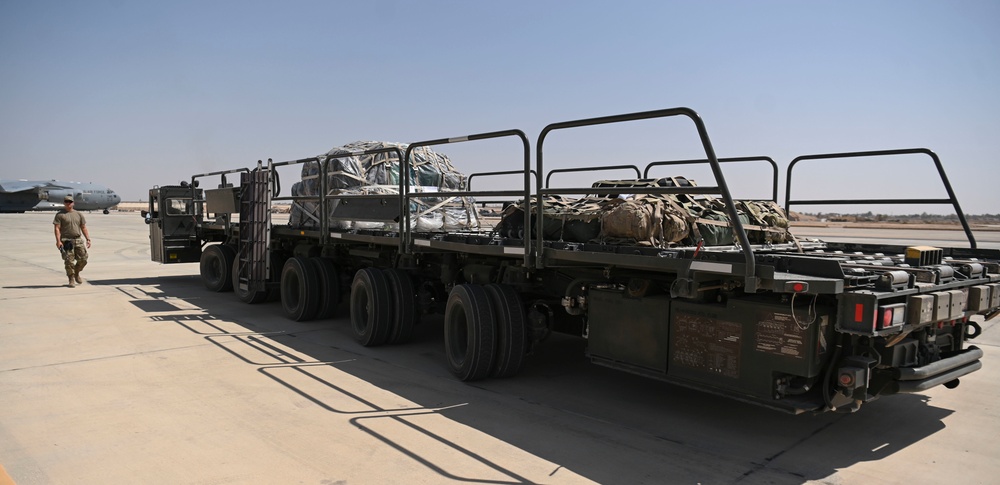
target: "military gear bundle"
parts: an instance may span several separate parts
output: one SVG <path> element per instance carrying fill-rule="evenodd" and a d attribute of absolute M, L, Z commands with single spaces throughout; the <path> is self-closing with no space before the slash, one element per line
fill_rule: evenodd
<path fill-rule="evenodd" d="M 623 193 L 606 196 L 591 196 L 575 199 L 558 196 L 546 196 L 543 202 L 543 238 L 547 240 L 626 244 L 659 247 L 702 244 L 710 246 L 733 245 L 736 239 L 722 200 L 707 196 L 693 196 L 689 194 L 642 194 L 642 187 L 689 187 L 697 184 L 681 176 L 657 179 L 600 181 L 592 185 L 599 188 L 620 187 Z M 789 240 L 788 220 L 783 210 L 774 201 L 737 201 L 738 215 L 751 243 L 781 243 Z M 506 208 L 496 230 L 501 236 L 523 238 L 523 211 L 526 205 L 522 202 Z M 533 202 L 531 206 L 532 235 L 535 233 L 535 210 Z"/>

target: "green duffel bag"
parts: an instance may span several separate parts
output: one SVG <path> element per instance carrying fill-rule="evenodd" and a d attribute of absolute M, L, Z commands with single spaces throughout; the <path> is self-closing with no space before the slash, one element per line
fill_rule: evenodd
<path fill-rule="evenodd" d="M 707 246 L 722 246 L 733 245 L 736 241 L 733 228 L 730 223 L 728 215 L 724 212 L 712 209 L 707 209 L 696 221 L 698 231 Z M 749 219 L 743 212 L 738 212 L 739 221 L 745 225 L 749 223 Z"/>
<path fill-rule="evenodd" d="M 601 207 L 598 203 L 585 199 L 572 199 L 556 196 L 549 196 L 544 199 L 543 212 L 543 239 L 548 241 L 589 242 L 598 238 L 600 234 L 600 219 Z M 500 236 L 520 239 L 524 239 L 524 211 L 526 206 L 530 206 L 531 235 L 536 235 L 536 216 L 534 204 L 526 204 L 522 201 L 511 205 L 505 209 L 496 231 Z"/>

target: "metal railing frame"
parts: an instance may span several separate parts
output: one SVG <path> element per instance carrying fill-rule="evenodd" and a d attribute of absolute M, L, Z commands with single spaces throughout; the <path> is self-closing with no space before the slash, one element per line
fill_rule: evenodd
<path fill-rule="evenodd" d="M 430 140 L 411 143 L 407 146 L 401 170 L 405 175 L 408 188 L 412 152 L 415 148 L 506 137 L 516 137 L 520 139 L 523 147 L 524 165 L 524 184 L 522 190 L 494 191 L 448 191 L 446 196 L 453 197 L 520 196 L 527 202 L 531 197 L 531 176 L 535 173 L 531 171 L 530 154 L 530 143 L 522 130 L 514 129 L 456 137 Z M 420 194 L 401 190 L 402 202 L 405 208 L 401 215 L 401 239 L 406 239 L 400 243 L 406 254 L 410 254 L 412 250 L 412 240 L 411 219 L 409 211 L 409 199 L 414 198 L 427 197 L 427 194 Z M 526 234 L 524 241 L 524 261 L 525 267 L 531 267 L 530 234 Z M 530 227 L 530 211 L 524 210 L 524 227 Z"/>
<path fill-rule="evenodd" d="M 965 232 L 972 249 L 977 249 L 977 244 L 970 227 L 949 181 L 939 157 L 932 151 L 926 148 L 907 148 L 899 149 L 805 155 L 797 157 L 790 162 L 786 175 L 785 210 L 788 214 L 791 205 L 861 205 L 886 204 L 890 205 L 937 204 L 944 205 L 949 204 L 953 206 Z M 929 156 L 934 163 L 948 195 L 948 199 L 827 199 L 795 200 L 791 199 L 792 175 L 793 168 L 801 161 L 812 160 L 853 158 L 904 155 L 909 154 L 921 154 Z"/>
<path fill-rule="evenodd" d="M 326 244 L 331 239 L 329 225 L 329 203 L 331 199 L 387 199 L 387 194 L 331 194 L 327 185 L 328 177 L 328 161 L 332 159 L 389 153 L 395 153 L 400 161 L 399 192 L 403 194 L 405 179 L 402 174 L 404 153 L 399 147 L 388 147 L 375 149 L 355 151 L 346 151 L 341 153 L 324 155 L 303 159 L 273 163 L 274 167 L 312 162 L 316 161 L 319 166 L 320 192 L 319 196 L 296 196 L 276 197 L 272 200 L 316 200 L 319 206 L 319 212 L 320 222 L 319 227 L 321 244 Z M 400 236 L 399 251 L 403 251 L 403 238 Z M 400 214 L 402 214 L 404 201 L 400 196 Z M 276 181 L 278 172 L 274 172 Z"/>
<path fill-rule="evenodd" d="M 771 200 L 777 204 L 778 200 L 779 170 L 777 163 L 771 157 L 763 156 L 749 156 L 745 157 L 736 157 L 718 158 L 719 164 L 726 163 L 735 163 L 764 161 L 769 163 L 772 168 L 772 196 Z M 656 161 L 648 163 L 643 172 L 643 178 L 649 178 L 649 170 L 655 166 L 679 165 L 690 164 L 698 164 L 709 163 L 708 159 L 690 159 L 688 160 Z"/>
<path fill-rule="evenodd" d="M 613 165 L 609 166 L 589 167 L 582 167 L 551 170 L 546 176 L 545 184 L 545 188 L 549 188 L 550 184 L 550 180 L 553 174 L 558 173 L 588 172 L 632 169 L 636 172 L 636 177 L 639 178 L 641 173 L 638 167 L 634 165 Z"/>
<path fill-rule="evenodd" d="M 736 208 L 705 126 L 699 115 L 691 108 L 679 107 L 674 108 L 561 122 L 548 125 L 541 131 L 536 143 L 536 169 L 539 174 L 543 173 L 543 146 L 546 136 L 553 131 L 580 127 L 649 119 L 679 116 L 687 117 L 694 123 L 717 184 L 715 187 L 644 187 L 640 190 L 644 193 L 683 194 L 717 194 L 722 196 L 735 234 L 739 241 L 745 262 L 744 291 L 750 293 L 756 292 L 758 285 L 754 255 L 744 228 L 739 218 Z M 536 267 L 542 268 L 544 264 L 544 247 L 541 235 L 543 231 L 543 197 L 547 195 L 580 194 L 589 194 L 602 195 L 620 193 L 622 188 L 577 188 L 561 189 L 543 188 L 538 179 L 536 193 L 536 230 L 539 237 L 536 238 Z"/>

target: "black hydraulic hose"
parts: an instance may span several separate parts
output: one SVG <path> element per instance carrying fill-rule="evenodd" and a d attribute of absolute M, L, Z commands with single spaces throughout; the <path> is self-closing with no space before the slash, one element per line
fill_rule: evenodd
<path fill-rule="evenodd" d="M 278 197 L 280 193 L 280 178 L 279 174 L 276 170 L 272 170 L 272 184 L 273 192 L 272 197 Z"/>
<path fill-rule="evenodd" d="M 834 368 L 837 364 L 843 347 L 842 343 L 838 343 L 825 373 L 822 385 L 823 395 L 826 406 L 829 410 L 833 410 L 831 391 L 831 380 Z"/>

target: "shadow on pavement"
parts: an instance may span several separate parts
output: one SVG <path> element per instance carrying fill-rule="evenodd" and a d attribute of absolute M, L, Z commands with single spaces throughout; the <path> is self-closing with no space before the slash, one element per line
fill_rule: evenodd
<path fill-rule="evenodd" d="M 492 483 L 525 483 L 528 479 L 476 452 L 466 426 L 559 466 L 600 483 L 661 483 L 665 482 L 754 483 L 759 479 L 786 484 L 822 479 L 856 463 L 877 460 L 896 453 L 944 428 L 942 420 L 953 412 L 933 406 L 924 395 L 892 395 L 865 406 L 856 414 L 790 415 L 593 365 L 584 357 L 584 339 L 556 335 L 545 342 L 528 358 L 521 374 L 510 379 L 491 379 L 467 384 L 458 381 L 446 370 L 440 318 L 428 318 L 416 329 L 413 341 L 405 345 L 365 348 L 351 338 L 346 306 L 340 305 L 337 319 L 302 323 L 286 319 L 279 303 L 248 306 L 231 294 L 213 294 L 204 288 L 198 276 L 95 280 L 89 283 L 114 287 L 147 313 L 152 323 L 177 325 L 205 339 L 273 381 L 331 413 L 346 417 L 355 427 L 448 479 Z M 506 477 L 500 481 L 462 475 L 440 457 L 471 462 Z"/>

